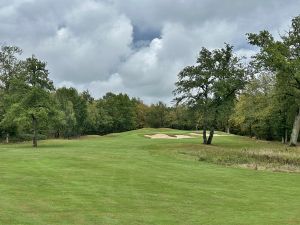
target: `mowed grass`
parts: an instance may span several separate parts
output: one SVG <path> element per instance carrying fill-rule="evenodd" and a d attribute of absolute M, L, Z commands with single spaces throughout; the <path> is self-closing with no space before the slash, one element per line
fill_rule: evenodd
<path fill-rule="evenodd" d="M 198 153 L 209 150 L 198 139 L 164 140 L 153 140 L 145 138 L 143 134 L 148 134 L 162 132 L 172 134 L 187 133 L 179 131 L 164 129 L 157 130 L 151 129 L 142 130 L 110 135 L 99 137 L 85 137 L 78 140 L 55 140 L 41 141 L 39 149 L 32 149 L 30 143 L 9 145 L 0 145 L 0 224 L 57 224 L 61 225 L 68 224 L 122 224 L 137 225 L 146 224 L 165 225 L 184 224 L 188 225 L 197 224 L 234 224 L 260 224 L 277 225 L 288 224 L 300 224 L 300 174 L 264 171 L 250 169 L 236 168 L 200 161 Z M 276 143 L 260 142 L 247 138 L 235 136 L 215 136 L 214 144 L 211 149 L 222 149 L 222 151 L 241 151 L 245 148 L 255 151 L 270 149 L 281 151 L 282 146 Z"/>

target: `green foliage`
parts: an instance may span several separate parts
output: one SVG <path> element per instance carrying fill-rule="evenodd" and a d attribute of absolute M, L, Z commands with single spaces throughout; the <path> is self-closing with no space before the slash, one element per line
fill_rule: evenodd
<path fill-rule="evenodd" d="M 200 51 L 199 56 L 197 60 L 197 64 L 193 66 L 189 66 L 185 68 L 179 73 L 178 77 L 179 81 L 175 83 L 177 88 L 173 93 L 177 96 L 175 99 L 178 104 L 185 101 L 187 105 L 196 108 L 201 112 L 203 121 L 202 121 L 204 133 L 205 133 L 208 126 L 211 127 L 211 132 L 217 127 L 217 121 L 221 119 L 219 115 L 221 111 L 227 114 L 226 106 L 227 104 L 231 105 L 238 91 L 243 88 L 246 80 L 245 71 L 240 61 L 240 59 L 233 54 L 233 47 L 227 44 L 226 44 L 224 48 L 211 51 L 205 48 Z M 206 141 L 206 135 L 204 135 L 204 143 L 211 143 L 213 132 L 212 132 L 209 139 L 210 140 Z M 222 117 L 228 119 L 228 117 Z"/>
<path fill-rule="evenodd" d="M 6 108 L 2 115 L 1 126 L 7 133 L 12 133 L 12 129 L 16 129 L 14 133 L 27 132 L 31 130 L 33 133 L 33 145 L 36 146 L 37 136 L 42 129 L 46 127 L 49 121 L 51 113 L 55 108 L 52 104 L 50 93 L 54 88 L 52 82 L 48 77 L 48 71 L 46 68 L 46 63 L 40 61 L 33 56 L 23 61 L 17 61 L 17 59 L 11 56 L 13 64 L 17 64 L 19 70 L 8 76 L 2 73 L 1 78 L 5 80 L 3 82 L 5 85 L 2 94 L 1 104 Z M 18 48 L 11 50 L 13 55 L 18 49 Z"/>
<path fill-rule="evenodd" d="M 57 99 L 59 106 L 60 110 L 64 113 L 64 118 L 63 120 L 64 126 L 60 128 L 57 132 L 58 133 L 65 137 L 80 136 L 85 130 L 87 125 L 88 107 L 88 100 L 83 96 L 81 96 L 75 88 L 68 88 L 64 87 L 56 90 L 55 94 L 55 98 Z"/>
<path fill-rule="evenodd" d="M 61 87 L 55 90 L 53 83 L 49 78 L 49 72 L 46 67 L 46 63 L 33 56 L 24 60 L 20 59 L 21 49 L 14 46 L 2 46 L 0 52 L 0 133 L 2 137 L 16 137 L 21 134 L 26 133 L 42 134 L 53 137 L 62 137 L 66 138 L 77 137 L 86 134 L 103 134 L 126 131 L 146 127 L 165 127 L 181 129 L 198 129 L 203 127 L 203 142 L 210 145 L 215 129 L 246 135 L 254 136 L 260 139 L 274 139 L 288 142 L 288 136 L 292 130 L 291 140 L 297 139 L 300 128 L 297 122 L 300 117 L 300 16 L 293 18 L 290 30 L 276 40 L 269 31 L 262 31 L 257 34 L 248 34 L 249 43 L 258 47 L 259 51 L 246 68 L 241 59 L 234 54 L 233 46 L 226 44 L 223 48 L 212 50 L 203 47 L 200 52 L 195 65 L 188 66 L 179 73 L 175 91 L 176 105 L 170 106 L 162 102 L 147 105 L 137 98 L 131 98 L 126 94 L 120 94 L 108 93 L 101 98 L 95 100 L 87 90 L 80 93 L 74 88 Z M 206 130 L 211 130 L 208 140 L 206 136 Z"/>
<path fill-rule="evenodd" d="M 156 104 L 152 104 L 149 108 L 148 112 L 147 113 L 147 118 L 146 122 L 149 127 L 160 128 L 164 127 L 168 127 L 168 114 L 169 110 L 167 106 L 162 102 L 161 101 Z"/>
<path fill-rule="evenodd" d="M 243 92 L 239 97 L 235 107 L 233 115 L 231 116 L 231 120 L 235 126 L 239 126 L 241 133 L 260 138 L 272 139 L 275 135 L 273 133 L 274 124 L 272 120 L 272 116 L 275 112 L 274 97 L 274 83 L 272 77 L 268 74 L 266 74 L 254 79 L 248 84 Z"/>
<path fill-rule="evenodd" d="M 49 73 L 47 69 L 46 68 L 46 63 L 39 60 L 33 56 L 31 58 L 27 58 L 25 62 L 24 61 L 25 67 L 25 74 L 24 72 L 25 83 L 31 87 L 33 87 L 43 89 L 49 91 L 54 90 L 53 82 L 49 79 Z"/>
<path fill-rule="evenodd" d="M 0 57 L 0 79 L 1 89 L 7 90 L 12 87 L 11 86 L 11 81 L 16 78 L 19 74 L 21 70 L 21 68 L 22 62 L 16 57 L 20 55 L 21 55 L 22 51 L 21 49 L 15 46 L 1 46 Z"/>
<path fill-rule="evenodd" d="M 71 101 L 67 101 L 65 111 L 65 119 L 64 117 L 65 124 L 64 124 L 65 126 L 63 130 L 63 136 L 69 138 L 77 134 L 73 132 L 76 128 L 77 122 L 73 106 L 73 103 Z"/>
<path fill-rule="evenodd" d="M 106 120 L 106 125 L 107 125 L 101 133 L 106 132 L 119 132 L 123 131 L 132 130 L 136 128 L 136 105 L 134 101 L 129 98 L 127 94 L 118 94 L 118 95 L 111 93 L 107 93 L 98 103 L 98 107 L 102 114 L 103 120 Z"/>
<path fill-rule="evenodd" d="M 168 118 L 170 125 L 170 127 L 174 129 L 187 130 L 197 130 L 199 127 L 198 116 L 196 111 L 186 106 L 182 105 L 178 105 L 169 109 L 169 118 Z"/>
<path fill-rule="evenodd" d="M 149 107 L 140 100 L 138 99 L 133 98 L 132 101 L 134 102 L 135 106 L 136 129 L 137 128 L 143 128 L 147 126 L 149 126 L 149 124 L 147 124 L 148 113 L 149 111 Z"/>
<path fill-rule="evenodd" d="M 93 101 L 89 103 L 88 102 L 87 109 L 86 128 L 85 131 L 87 134 L 96 134 L 100 128 L 101 127 L 100 124 L 102 119 L 100 115 L 100 113 L 97 107 L 97 103 L 94 101 Z"/>
<path fill-rule="evenodd" d="M 260 52 L 254 57 L 254 61 L 253 63 L 260 72 L 265 70 L 273 72 L 276 77 L 276 93 L 281 96 L 277 98 L 281 105 L 280 109 L 281 115 L 280 119 L 282 122 L 281 127 L 286 129 L 289 113 L 293 111 L 294 116 L 300 113 L 299 109 L 300 105 L 300 62 L 300 16 L 293 18 L 290 30 L 281 36 L 281 40 L 275 40 L 268 31 L 263 31 L 258 34 L 248 34 L 249 43 L 259 47 Z M 300 124 L 298 124 L 296 116 L 291 137 L 291 144 L 295 145 L 298 137 Z"/>

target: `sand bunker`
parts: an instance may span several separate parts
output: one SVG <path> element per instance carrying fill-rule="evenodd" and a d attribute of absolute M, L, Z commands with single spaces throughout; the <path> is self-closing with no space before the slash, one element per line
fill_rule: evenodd
<path fill-rule="evenodd" d="M 194 137 L 186 135 L 172 135 L 172 136 L 165 134 L 155 134 L 153 135 L 145 135 L 145 137 L 153 139 L 183 139 L 194 138 Z"/>
<path fill-rule="evenodd" d="M 172 137 L 168 135 L 164 134 L 156 134 L 152 135 L 146 135 L 144 136 L 152 139 L 177 139 L 174 137 Z"/>
<path fill-rule="evenodd" d="M 196 136 L 202 136 L 202 132 L 201 134 L 199 133 L 189 133 L 189 135 Z M 231 136 L 231 134 L 214 134 L 214 136 Z M 207 136 L 209 136 L 209 132 L 208 131 Z"/>
<path fill-rule="evenodd" d="M 202 134 L 196 133 L 191 133 L 188 135 L 197 136 L 202 136 Z"/>
<path fill-rule="evenodd" d="M 164 134 L 158 133 L 160 134 L 147 135 L 143 135 L 146 137 L 152 139 L 187 139 L 194 138 L 202 136 L 202 133 L 190 133 L 186 135 L 170 135 Z M 214 134 L 214 136 L 231 136 L 231 134 Z M 207 135 L 208 138 L 209 134 L 209 132 Z"/>
<path fill-rule="evenodd" d="M 175 135 L 177 139 L 183 139 L 194 138 L 194 137 L 186 135 Z"/>

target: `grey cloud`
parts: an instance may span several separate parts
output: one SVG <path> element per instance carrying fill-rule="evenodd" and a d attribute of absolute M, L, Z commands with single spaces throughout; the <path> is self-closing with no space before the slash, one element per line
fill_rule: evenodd
<path fill-rule="evenodd" d="M 1 0 L 0 5 L 0 43 L 19 45 L 27 55 L 34 54 L 48 62 L 51 77 L 58 86 L 74 86 L 81 90 L 89 89 L 95 97 L 100 97 L 108 91 L 121 92 L 126 92 L 133 96 L 141 97 L 147 102 L 161 100 L 170 101 L 178 72 L 185 66 L 195 62 L 198 52 L 202 46 L 213 48 L 221 47 L 225 41 L 236 46 L 237 54 L 251 56 L 255 51 L 246 43 L 245 32 L 256 32 L 262 29 L 271 30 L 276 36 L 288 28 L 291 18 L 297 15 L 300 4 L 299 0 L 291 0 L 287 3 L 281 0 L 227 0 L 223 1 L 215 0 L 70 0 Z"/>
<path fill-rule="evenodd" d="M 227 0 L 223 1 L 215 0 L 165 0 L 161 1 L 145 0 L 129 0 L 125 1 L 121 0 L 111 0 L 118 8 L 126 13 L 132 20 L 134 24 L 142 28 L 146 29 L 150 28 L 160 30 L 166 22 L 170 22 L 199 25 L 207 21 L 216 20 L 224 20 L 232 22 L 249 22 L 248 25 L 255 24 L 255 26 L 271 26 L 275 24 L 277 27 L 277 22 L 288 16 L 289 17 L 298 12 L 299 1 L 295 0 L 291 0 L 288 5 L 286 1 L 278 0 L 250 0 L 246 1 L 236 0 Z M 266 24 L 267 21 L 270 25 Z M 240 21 L 235 20 L 240 19 Z"/>
<path fill-rule="evenodd" d="M 65 80 L 74 82 L 76 84 L 89 81 L 105 79 L 109 77 L 111 73 L 116 70 L 122 58 L 126 57 L 131 51 L 130 46 L 132 42 L 132 26 L 129 19 L 107 4 L 91 0 L 83 1 L 33 1 L 16 4 L 11 10 L 10 15 L 0 14 L 0 19 L 11 18 L 14 20 L 9 25 L 8 30 L 5 34 L 4 38 L 13 44 L 19 45 L 27 52 L 33 53 L 47 61 L 54 80 L 60 82 Z"/>

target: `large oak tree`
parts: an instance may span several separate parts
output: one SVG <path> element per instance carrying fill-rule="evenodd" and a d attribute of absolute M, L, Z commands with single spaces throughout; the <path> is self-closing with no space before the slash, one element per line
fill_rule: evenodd
<path fill-rule="evenodd" d="M 197 60 L 197 64 L 192 66 L 188 66 L 181 71 L 178 76 L 178 82 L 176 82 L 176 89 L 173 93 L 177 96 L 175 99 L 177 103 L 186 103 L 189 107 L 194 107 L 201 111 L 202 116 L 203 134 L 203 143 L 211 145 L 218 118 L 220 115 L 221 108 L 228 104 L 233 105 L 232 103 L 238 90 L 242 89 L 245 83 L 245 71 L 241 62 L 240 58 L 234 55 L 233 50 L 233 46 L 226 44 L 224 48 L 218 49 L 211 51 L 205 48 L 200 51 L 199 56 Z M 207 129 L 210 129 L 210 133 L 208 139 L 206 133 Z"/>

